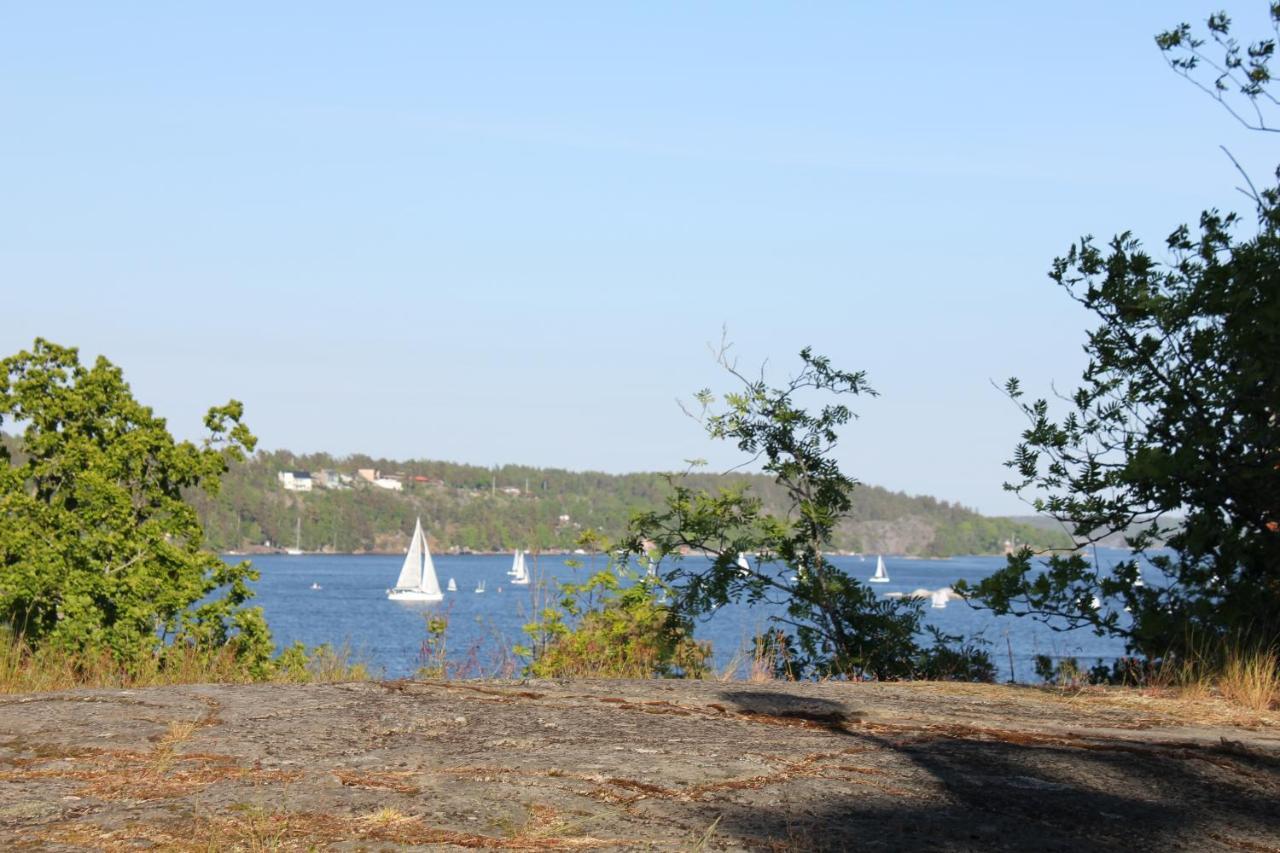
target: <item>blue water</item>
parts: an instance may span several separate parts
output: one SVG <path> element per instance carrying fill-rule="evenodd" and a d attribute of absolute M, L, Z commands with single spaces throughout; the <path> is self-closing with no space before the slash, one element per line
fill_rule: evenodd
<path fill-rule="evenodd" d="M 409 675 L 419 668 L 427 616 L 442 615 L 448 617 L 447 656 L 452 668 L 465 676 L 518 676 L 521 662 L 509 653 L 511 646 L 528 640 L 521 630 L 546 599 L 555 597 L 551 580 L 584 580 L 591 571 L 604 567 L 601 559 L 578 570 L 566 566 L 564 556 L 543 556 L 531 562 L 536 584 L 513 588 L 509 582 L 510 556 L 434 556 L 441 587 L 454 577 L 460 590 L 436 605 L 388 601 L 385 591 L 397 578 L 402 556 L 263 555 L 251 561 L 261 574 L 254 603 L 262 606 L 278 646 L 300 641 L 310 647 L 324 643 L 345 648 L 379 674 L 391 678 Z M 1125 652 L 1119 640 L 1095 637 L 1088 628 L 1063 633 L 1028 618 L 997 617 L 954 600 L 944 609 L 925 608 L 925 621 L 949 633 L 986 639 L 1002 680 L 1009 677 L 1009 649 L 1012 653 L 1014 677 L 1021 681 L 1034 681 L 1033 656 L 1076 657 L 1086 667 L 1098 660 L 1111 661 Z M 874 585 L 878 594 L 949 587 L 958 577 L 976 582 L 1006 564 L 1003 557 L 965 557 L 946 560 L 885 559 L 891 583 Z M 750 638 L 767 626 L 772 607 L 736 605 L 724 608 L 696 626 L 695 637 L 712 642 L 715 666 L 721 671 L 750 647 Z M 874 570 L 874 558 L 834 557 L 832 561 L 856 577 L 869 577 Z M 488 589 L 481 595 L 473 591 L 481 579 Z M 538 577 L 551 592 L 538 592 Z"/>

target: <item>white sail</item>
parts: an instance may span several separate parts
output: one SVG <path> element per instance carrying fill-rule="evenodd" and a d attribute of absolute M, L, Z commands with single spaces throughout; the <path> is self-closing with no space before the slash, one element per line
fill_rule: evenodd
<path fill-rule="evenodd" d="M 295 538 L 295 546 L 291 548 L 285 547 L 285 553 L 292 556 L 301 555 L 304 553 L 300 546 L 300 515 L 297 519 Z"/>
<path fill-rule="evenodd" d="M 520 550 L 516 550 L 515 556 L 511 573 L 513 577 L 511 583 L 514 585 L 529 585 L 529 577 L 525 561 L 524 552 Z"/>
<path fill-rule="evenodd" d="M 426 538 L 419 525 L 418 531 L 421 538 L 421 547 L 423 558 L 420 584 L 418 588 L 429 596 L 436 598 L 442 598 L 442 594 Z"/>
<path fill-rule="evenodd" d="M 453 592 L 457 591 L 457 587 L 456 582 L 454 578 L 450 578 L 448 582 L 447 589 L 448 591 Z"/>
<path fill-rule="evenodd" d="M 422 559 L 421 550 L 423 538 L 420 520 L 416 524 L 410 545 L 395 585 L 394 589 L 405 590 L 418 588 L 421 580 L 421 567 Z"/>
<path fill-rule="evenodd" d="M 875 573 L 868 581 L 875 583 L 886 583 L 890 581 L 888 574 L 885 567 L 882 555 L 877 557 L 877 563 Z"/>
<path fill-rule="evenodd" d="M 425 535 L 419 518 L 415 524 L 415 530 L 395 587 L 388 591 L 388 598 L 395 600 L 427 602 L 439 601 L 443 599 Z"/>
<path fill-rule="evenodd" d="M 736 563 L 740 574 L 744 576 L 750 574 L 750 565 L 747 557 L 745 553 L 739 552 L 737 556 Z"/>

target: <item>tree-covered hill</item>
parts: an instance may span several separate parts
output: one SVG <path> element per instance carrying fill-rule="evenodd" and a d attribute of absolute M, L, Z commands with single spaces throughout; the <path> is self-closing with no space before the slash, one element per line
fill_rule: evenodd
<path fill-rule="evenodd" d="M 663 473 L 606 474 L 510 465 L 494 468 L 426 460 L 399 461 L 358 456 L 335 458 L 325 454 L 297 455 L 284 450 L 260 453 L 229 470 L 217 497 L 193 495 L 212 545 L 222 550 L 241 549 L 270 542 L 273 547 L 300 545 L 305 551 L 391 551 L 403 548 L 416 516 L 421 516 L 435 549 L 508 550 L 513 548 L 572 549 L 584 530 L 595 530 L 610 538 L 621 533 L 633 512 L 657 508 L 671 486 Z M 854 490 L 852 517 L 840 527 L 835 545 L 843 550 L 937 556 L 971 553 L 1000 553 L 1007 539 L 1043 547 L 1069 547 L 1066 536 L 1002 518 L 988 518 L 959 505 L 929 497 L 907 495 L 865 485 Z M 403 492 L 384 490 L 356 477 L 349 488 L 331 490 L 317 486 L 310 494 L 285 491 L 276 477 L 280 471 L 334 471 L 352 475 L 362 467 L 402 478 Z M 688 476 L 695 488 L 743 482 L 772 509 L 783 510 L 781 493 L 769 478 L 748 474 L 719 475 L 698 473 Z"/>

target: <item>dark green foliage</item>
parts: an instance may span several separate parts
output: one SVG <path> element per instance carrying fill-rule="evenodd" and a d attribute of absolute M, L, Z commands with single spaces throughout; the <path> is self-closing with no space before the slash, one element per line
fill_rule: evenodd
<path fill-rule="evenodd" d="M 918 643 L 923 603 L 914 599 L 879 599 L 868 586 L 844 573 L 826 558 L 836 526 L 849 514 L 855 481 L 840 470 L 833 457 L 838 431 L 853 415 L 841 402 L 828 402 L 814 413 L 799 405 L 801 398 L 839 399 L 843 395 L 873 394 L 862 373 L 843 372 L 807 349 L 800 354 L 803 368 L 781 389 L 741 375 L 721 352 L 721 363 L 742 385 L 742 390 L 724 395 L 724 411 L 711 411 L 715 401 L 709 390 L 698 393 L 705 425 L 711 436 L 732 441 L 750 458 L 761 462 L 763 471 L 786 496 L 785 509 L 775 513 L 742 484 L 707 491 L 675 477 L 664 508 L 635 515 L 624 550 L 645 561 L 658 560 L 662 579 L 675 596 L 675 608 L 691 615 L 706 614 L 731 601 L 771 601 L 784 605 L 786 615 L 775 620 L 789 632 L 784 637 L 774 633 L 757 642 L 757 651 L 773 662 L 782 659 L 789 674 L 886 679 L 914 677 L 932 663 Z M 738 556 L 751 554 L 748 567 L 740 565 Z M 716 557 L 709 566 L 702 553 Z"/>
<path fill-rule="evenodd" d="M 933 680 L 981 682 L 994 682 L 996 675 L 995 666 L 986 647 L 987 641 L 980 639 L 965 639 L 955 635 L 944 634 L 935 626 L 927 626 L 927 630 L 933 640 L 932 644 L 919 650 L 913 673 L 914 677 Z"/>
<path fill-rule="evenodd" d="M 1197 230 L 1182 226 L 1167 238 L 1165 260 L 1153 259 L 1128 232 L 1101 248 L 1087 237 L 1054 262 L 1050 277 L 1096 319 L 1086 347 L 1090 362 L 1065 414 L 1055 420 L 1045 399 L 1025 403 L 1017 380 L 1009 380 L 1008 391 L 1030 420 L 1010 464 L 1020 478 L 1007 487 L 1035 494 L 1035 507 L 1069 524 L 1082 545 L 1113 531 L 1123 531 L 1135 557 L 1104 573 L 1085 553 L 1054 557 L 1038 566 L 1028 550 L 1011 559 L 1007 568 L 976 586 L 977 598 L 995 610 L 1057 619 L 1125 638 L 1131 649 L 1152 660 L 1171 654 L 1186 660 L 1204 645 L 1273 646 L 1280 642 L 1280 306 L 1280 194 L 1273 188 L 1251 194 L 1259 215 L 1255 232 L 1241 240 L 1237 216 L 1202 213 Z M 1264 97 L 1272 42 L 1248 50 L 1250 61 L 1242 59 L 1229 36 L 1229 20 L 1221 14 L 1210 19 L 1210 30 L 1228 53 L 1223 67 L 1249 77 L 1239 93 L 1255 104 Z M 1196 70 L 1200 44 L 1185 25 L 1160 37 L 1162 50 L 1191 51 L 1176 68 L 1187 73 Z M 1164 577 L 1138 584 L 1139 556 L 1162 537 L 1173 553 L 1149 555 Z M 1213 90 L 1222 93 L 1227 84 L 1220 78 Z"/>
<path fill-rule="evenodd" d="M 152 657 L 171 642 L 212 651 L 231 643 L 246 666 L 263 670 L 272 645 L 259 610 L 242 607 L 252 594 L 247 583 L 256 576 L 248 564 L 228 565 L 207 549 L 196 511 L 182 496 L 189 490 L 215 491 L 229 461 L 241 459 L 256 441 L 241 422 L 241 405 L 236 401 L 209 410 L 204 422 L 210 434 L 202 445 L 174 441 L 163 420 L 134 400 L 120 370 L 101 357 L 90 369 L 81 365 L 76 351 L 37 339 L 33 348 L 0 361 L 0 422 L 21 430 L 20 453 L 11 441 L 0 447 L 0 619 L 32 649 L 48 647 L 89 654 L 106 650 L 124 664 Z"/>

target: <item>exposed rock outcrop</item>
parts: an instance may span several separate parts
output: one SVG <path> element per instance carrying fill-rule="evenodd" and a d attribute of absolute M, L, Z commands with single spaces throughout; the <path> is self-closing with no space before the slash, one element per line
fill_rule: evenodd
<path fill-rule="evenodd" d="M 887 685 L 600 681 L 503 683 L 429 682 L 174 687 L 128 691 L 86 691 L 0 697 L 0 846 L 45 849 L 265 849 L 438 847 L 503 848 L 893 850 L 1275 850 L 1280 844 L 1280 731 L 1264 718 L 1249 726 L 1191 723 L 1181 705 L 1146 699 L 1073 698 L 1027 688 L 934 684 Z"/>

